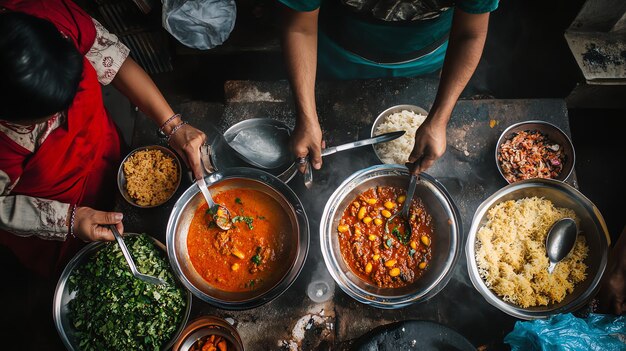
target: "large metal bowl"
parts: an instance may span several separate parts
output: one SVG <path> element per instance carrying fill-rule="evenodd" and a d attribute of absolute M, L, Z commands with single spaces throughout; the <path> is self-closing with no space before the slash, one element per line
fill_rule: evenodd
<path fill-rule="evenodd" d="M 476 210 L 467 239 L 466 250 L 467 263 L 469 276 L 474 286 L 489 303 L 504 312 L 512 316 L 523 319 L 531 319 L 544 318 L 554 314 L 571 312 L 585 305 L 594 295 L 599 287 L 599 283 L 606 267 L 610 237 L 604 219 L 595 205 L 575 188 L 563 182 L 547 179 L 529 179 L 509 184 L 496 192 L 482 203 Z M 501 202 L 534 196 L 541 197 L 551 201 L 555 206 L 573 209 L 580 222 L 579 230 L 585 235 L 587 244 L 589 248 L 589 254 L 585 262 L 588 267 L 586 279 L 578 284 L 572 293 L 567 295 L 564 300 L 559 303 L 546 306 L 523 308 L 503 300 L 496 294 L 488 288 L 480 276 L 475 258 L 476 235 L 478 231 L 487 221 L 487 214 L 489 210 Z"/>
<path fill-rule="evenodd" d="M 565 158 L 562 170 L 556 180 L 565 181 L 571 176 L 574 170 L 575 160 L 575 151 L 571 139 L 559 128 L 551 123 L 539 120 L 533 120 L 529 121 L 525 121 L 513 124 L 504 130 L 501 134 L 496 144 L 495 155 L 496 164 L 499 172 L 504 179 L 510 184 L 509 180 L 504 175 L 499 159 L 499 152 L 501 145 L 518 133 L 524 131 L 537 130 L 546 136 L 552 141 L 559 144 L 563 149 L 563 154 Z"/>
<path fill-rule="evenodd" d="M 53 302 L 53 317 L 57 331 L 63 343 L 68 350 L 73 351 L 79 351 L 78 344 L 76 339 L 75 330 L 72 326 L 69 315 L 69 302 L 76 297 L 76 292 L 69 291 L 69 278 L 77 268 L 86 263 L 94 254 L 105 246 L 106 242 L 94 242 L 89 244 L 78 252 L 70 262 L 66 265 L 56 286 Z M 192 296 L 190 292 L 186 291 L 187 298 L 186 300 L 187 306 L 183 317 L 176 331 L 168 343 L 163 346 L 161 350 L 169 350 L 182 332 L 189 318 L 192 301 Z M 165 253 L 167 248 L 159 241 L 151 237 L 154 241 L 157 247 Z M 125 233 L 125 236 L 139 234 L 133 233 Z"/>
<path fill-rule="evenodd" d="M 344 211 L 359 194 L 375 186 L 390 186 L 406 188 L 410 178 L 406 167 L 398 165 L 378 165 L 356 172 L 341 184 L 328 200 L 321 218 L 320 227 L 321 250 L 328 270 L 341 289 L 347 294 L 358 301 L 375 307 L 387 309 L 399 308 L 429 299 L 443 289 L 451 277 L 453 267 L 459 256 L 461 243 L 461 222 L 459 213 L 452 199 L 442 184 L 429 175 L 422 173 L 415 192 L 415 198 L 421 198 L 433 220 L 435 230 L 433 234 L 432 257 L 429 267 L 417 281 L 410 285 L 400 288 L 381 288 L 363 280 L 353 273 L 342 257 L 336 229 Z"/>
<path fill-rule="evenodd" d="M 294 192 L 283 182 L 276 177 L 266 172 L 250 168 L 232 168 L 204 177 L 212 195 L 230 189 L 245 188 L 260 191 L 270 196 L 279 203 L 288 215 L 292 226 L 291 235 L 291 248 L 289 261 L 284 263 L 286 268 L 283 276 L 272 286 L 268 286 L 263 289 L 241 292 L 226 292 L 214 287 L 204 280 L 194 267 L 190 260 L 187 247 L 187 238 L 190 225 L 197 208 L 205 202 L 199 188 L 193 183 L 181 196 L 172 209 L 166 230 L 167 246 L 170 262 L 175 273 L 183 283 L 195 296 L 212 305 L 220 308 L 237 310 L 253 308 L 269 302 L 280 295 L 290 287 L 300 273 L 307 256 L 309 244 L 309 229 L 307 216 L 300 201 Z"/>

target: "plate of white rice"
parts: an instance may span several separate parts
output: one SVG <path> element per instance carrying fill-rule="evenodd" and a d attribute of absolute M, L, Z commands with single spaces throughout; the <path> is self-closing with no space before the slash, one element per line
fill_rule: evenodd
<path fill-rule="evenodd" d="M 382 134 L 391 132 L 404 130 L 406 133 L 399 138 L 385 143 L 381 143 L 374 145 L 374 150 L 379 159 L 386 164 L 404 164 L 407 162 L 414 145 L 415 133 L 427 117 L 427 111 L 417 106 L 409 105 L 399 105 L 390 108 L 382 112 L 376 119 L 372 128 L 372 136 L 376 136 Z"/>

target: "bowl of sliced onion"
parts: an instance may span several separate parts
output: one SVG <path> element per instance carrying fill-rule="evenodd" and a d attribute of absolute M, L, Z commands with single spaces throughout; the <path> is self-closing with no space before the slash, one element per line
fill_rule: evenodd
<path fill-rule="evenodd" d="M 575 162 L 575 152 L 571 139 L 558 127 L 548 122 L 537 120 L 533 120 L 513 124 L 503 131 L 498 140 L 495 151 L 496 164 L 500 173 L 509 184 L 522 180 L 540 178 L 566 181 L 573 173 Z"/>

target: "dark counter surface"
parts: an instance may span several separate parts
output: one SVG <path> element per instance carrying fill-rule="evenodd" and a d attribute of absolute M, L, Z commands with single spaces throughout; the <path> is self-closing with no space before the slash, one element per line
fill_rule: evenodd
<path fill-rule="evenodd" d="M 476 347 L 485 346 L 489 349 L 503 349 L 502 339 L 513 327 L 516 320 L 488 304 L 473 287 L 468 277 L 464 251 L 460 256 L 451 280 L 441 292 L 429 301 L 398 310 L 382 310 L 359 303 L 335 287 L 333 298 L 323 303 L 315 303 L 307 295 L 307 286 L 312 280 L 321 279 L 335 285 L 326 269 L 320 250 L 319 235 L 319 221 L 326 201 L 339 184 L 355 171 L 379 163 L 370 146 L 325 157 L 323 169 L 314 173 L 315 183 L 311 190 L 306 189 L 299 174 L 288 183 L 300 198 L 308 214 L 311 235 L 310 250 L 305 266 L 298 279 L 282 296 L 263 306 L 248 311 L 227 311 L 214 308 L 198 299 L 193 300 L 192 317 L 210 314 L 232 319 L 248 350 L 289 349 L 299 344 L 302 350 L 340 348 L 376 326 L 405 319 L 420 319 L 438 322 L 452 328 L 470 340 Z M 463 229 L 462 249 L 475 210 L 482 201 L 506 184 L 496 168 L 494 150 L 499 135 L 507 126 L 523 120 L 538 119 L 554 123 L 570 136 L 567 111 L 564 101 L 555 99 L 535 100 L 460 100 L 447 127 L 447 153 L 427 172 L 444 184 L 460 210 Z M 378 114 L 388 107 L 399 104 L 414 104 L 429 110 L 436 92 L 437 81 L 433 79 L 404 79 L 376 80 L 319 83 L 317 91 L 318 111 L 327 146 L 331 146 L 369 136 L 371 124 Z M 222 132 L 240 120 L 257 117 L 271 117 L 293 125 L 294 113 L 287 82 L 255 82 L 235 81 L 226 83 L 226 105 L 196 101 L 173 102 L 174 109 L 182 113 L 191 124 L 205 131 L 213 125 Z M 169 203 L 153 209 L 140 209 L 130 206 L 120 196 L 117 206 L 125 215 L 126 232 L 147 232 L 165 243 L 165 229 L 171 209 L 179 195 L 192 184 L 184 176 L 180 187 Z M 136 122 L 132 147 L 162 143 L 156 136 L 154 124 L 141 114 Z"/>

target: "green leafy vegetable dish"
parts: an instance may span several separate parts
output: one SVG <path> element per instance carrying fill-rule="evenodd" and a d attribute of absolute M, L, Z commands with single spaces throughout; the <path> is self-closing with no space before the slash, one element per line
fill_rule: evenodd
<path fill-rule="evenodd" d="M 69 291 L 75 291 L 77 296 L 69 302 L 69 317 L 72 325 L 75 329 L 79 350 L 161 350 L 174 336 L 185 316 L 187 300 L 186 293 L 175 281 L 164 252 L 157 247 L 152 239 L 145 234 L 125 236 L 125 241 L 140 272 L 162 278 L 166 281 L 168 285 L 155 285 L 143 282 L 133 276 L 117 243 L 109 243 L 95 253 L 86 263 L 73 272 L 69 279 Z"/>

